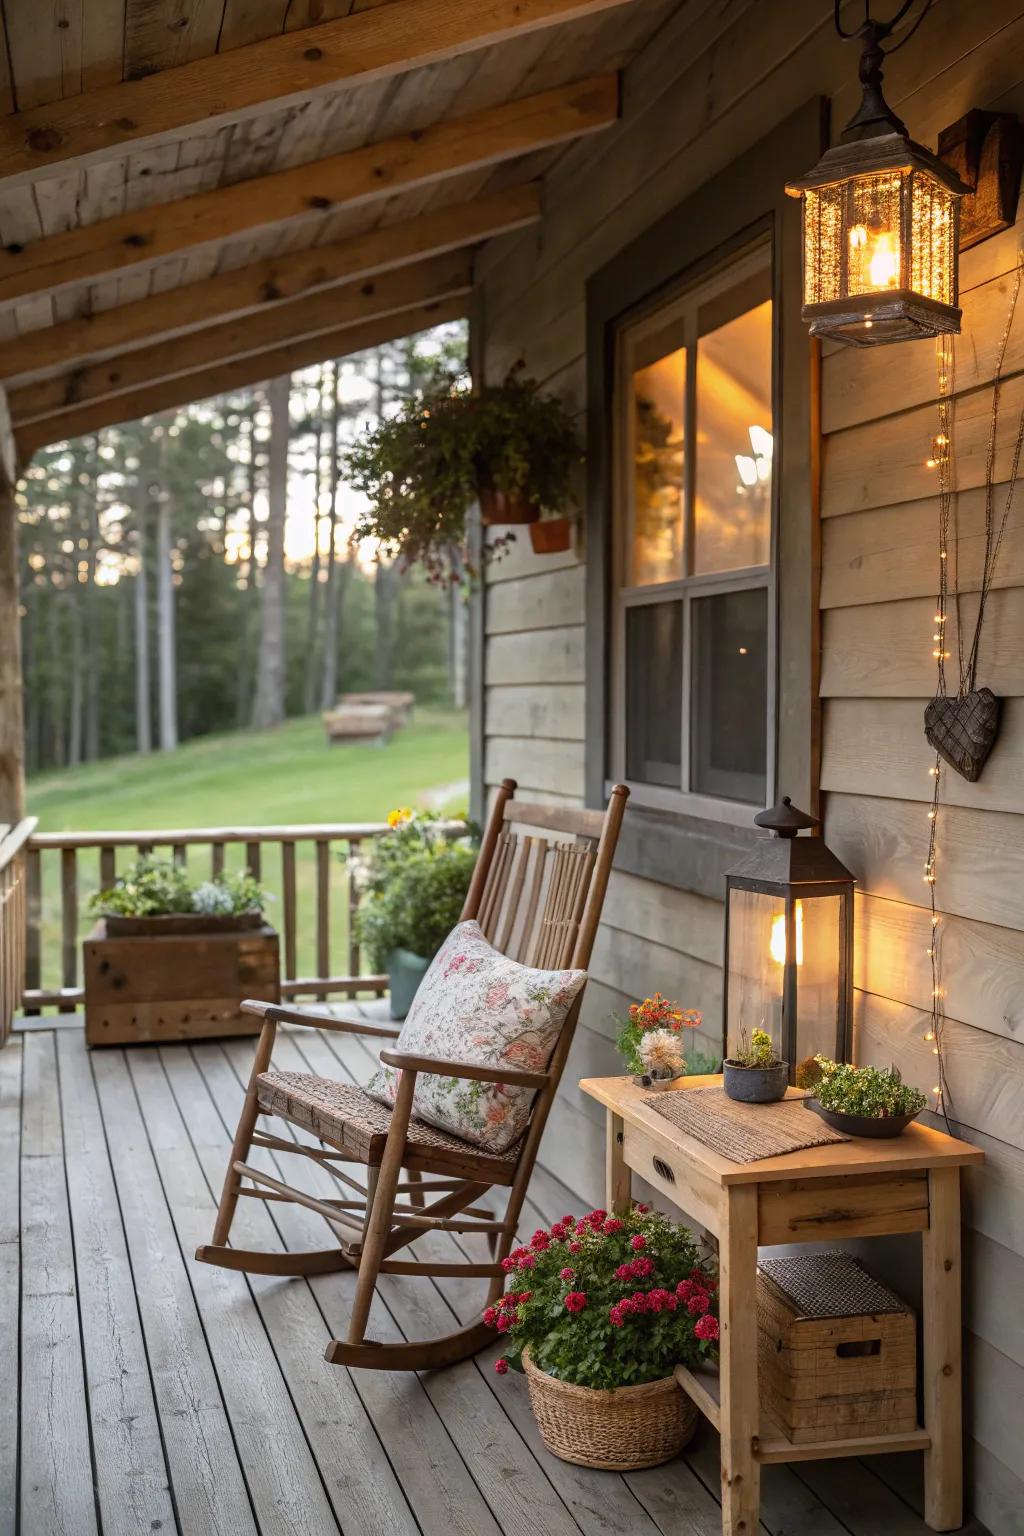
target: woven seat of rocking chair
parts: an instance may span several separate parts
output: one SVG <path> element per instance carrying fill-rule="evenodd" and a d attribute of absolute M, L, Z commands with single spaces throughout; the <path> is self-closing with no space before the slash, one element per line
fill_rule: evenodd
<path fill-rule="evenodd" d="M 272 1070 L 257 1077 L 257 1099 L 262 1112 L 276 1114 L 312 1132 L 316 1137 L 349 1154 L 354 1160 L 370 1166 L 380 1166 L 391 1121 L 391 1109 L 372 1098 L 361 1088 L 311 1074 Z M 501 1155 L 491 1154 L 415 1118 L 409 1122 L 403 1166 L 426 1171 L 449 1171 L 484 1183 L 511 1184 L 521 1151 L 521 1141 Z"/>

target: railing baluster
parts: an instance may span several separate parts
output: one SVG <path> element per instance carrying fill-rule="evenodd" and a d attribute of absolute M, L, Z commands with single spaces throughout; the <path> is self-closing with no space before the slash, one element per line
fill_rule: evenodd
<path fill-rule="evenodd" d="M 257 842 L 251 841 L 246 843 L 246 866 L 252 876 L 258 881 L 261 877 L 261 845 Z"/>
<path fill-rule="evenodd" d="M 64 848 L 61 852 L 62 963 L 62 987 L 73 989 L 77 984 L 78 926 L 77 852 L 75 848 Z M 60 1012 L 74 1012 L 76 1008 L 75 1002 L 65 1002 L 60 1005 Z"/>
<path fill-rule="evenodd" d="M 283 916 L 284 923 L 285 959 L 284 975 L 286 979 L 294 979 L 297 974 L 296 947 L 296 890 L 295 845 L 294 841 L 284 841 L 281 846 L 282 856 Z"/>
<path fill-rule="evenodd" d="M 99 872 L 100 888 L 105 891 L 114 885 L 116 878 L 116 851 L 113 845 L 104 845 L 100 847 L 99 860 Z"/>
<path fill-rule="evenodd" d="M 218 878 L 224 872 L 225 852 L 225 844 L 221 842 L 214 842 L 211 847 L 211 874 L 214 879 Z"/>
<path fill-rule="evenodd" d="M 25 988 L 37 990 L 41 987 L 42 958 L 41 954 L 42 872 L 42 857 L 38 848 L 29 847 L 27 854 L 26 961 L 25 972 Z M 39 1007 L 33 1006 L 24 1010 L 27 1015 L 37 1016 L 41 1011 Z"/>
<path fill-rule="evenodd" d="M 361 851 L 361 841 L 350 840 L 347 844 L 348 860 L 348 904 L 347 908 L 349 971 L 350 976 L 357 977 L 360 973 L 361 959 L 356 918 L 359 904 L 359 892 L 355 870 L 352 861 Z"/>
<path fill-rule="evenodd" d="M 187 849 L 185 844 L 181 843 L 176 843 L 172 845 L 172 856 L 174 865 L 183 869 L 187 868 Z"/>
<path fill-rule="evenodd" d="M 330 885 L 330 844 L 325 841 L 316 841 L 317 902 L 317 978 L 328 978 L 330 974 L 330 942 L 329 919 Z M 317 1000 L 326 1000 L 327 992 L 321 991 L 316 994 Z"/>

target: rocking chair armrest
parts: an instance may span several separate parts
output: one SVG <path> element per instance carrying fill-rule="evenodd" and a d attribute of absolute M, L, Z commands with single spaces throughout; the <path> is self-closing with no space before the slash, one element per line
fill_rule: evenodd
<path fill-rule="evenodd" d="M 504 1083 L 514 1086 L 537 1088 L 543 1087 L 549 1080 L 549 1074 L 509 1068 L 492 1067 L 482 1064 L 462 1062 L 424 1055 L 407 1053 L 389 1049 L 382 1049 L 379 1058 L 382 1063 L 399 1069 L 494 1083 Z"/>
<path fill-rule="evenodd" d="M 340 1019 L 332 1015 L 315 1013 L 270 1002 L 248 999 L 241 1003 L 241 1011 L 277 1023 L 291 1023 L 334 1032 L 397 1039 L 401 1031 L 401 1026 L 377 1024 L 355 1020 Z"/>

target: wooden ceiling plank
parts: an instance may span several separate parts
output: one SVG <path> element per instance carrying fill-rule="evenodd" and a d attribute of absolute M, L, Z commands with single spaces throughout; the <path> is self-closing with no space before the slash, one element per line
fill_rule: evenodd
<path fill-rule="evenodd" d="M 472 258 L 469 249 L 445 254 L 416 265 L 358 280 L 253 314 L 191 332 L 158 345 L 136 350 L 8 392 L 12 418 L 18 426 L 115 395 L 137 390 L 183 373 L 199 371 L 233 358 L 266 351 L 304 337 L 320 335 L 351 324 L 420 307 L 425 303 L 466 295 L 472 290 Z"/>
<path fill-rule="evenodd" d="M 127 0 L 124 36 L 124 75 L 126 80 L 137 80 L 215 53 L 224 7 L 224 0 Z"/>
<path fill-rule="evenodd" d="M 497 196 L 439 209 L 429 214 L 351 237 L 338 243 L 274 257 L 178 288 L 172 308 L 163 294 L 116 308 L 99 309 L 66 324 L 32 332 L 0 346 L 0 378 L 24 380 L 52 368 L 68 368 L 85 359 L 151 343 L 155 338 L 182 331 L 182 315 L 192 329 L 327 289 L 336 284 L 418 262 L 536 222 L 540 216 L 540 189 L 535 185 L 514 188 Z"/>
<path fill-rule="evenodd" d="M 25 465 L 33 453 L 47 444 L 101 430 L 118 422 L 135 419 L 248 387 L 301 368 L 349 355 L 466 316 L 467 302 L 459 296 L 294 342 L 285 346 L 226 362 L 201 372 L 186 374 L 144 389 L 109 398 L 54 417 L 43 418 L 21 429 L 15 436 L 20 462 Z"/>
<path fill-rule="evenodd" d="M 31 101 L 0 125 L 0 179 L 32 178 L 66 163 L 125 153 L 130 147 L 176 135 L 217 118 L 235 120 L 335 87 L 394 75 L 541 28 L 635 2 L 631 0 L 489 0 L 473 6 L 462 0 L 394 0 L 393 4 L 324 23 L 300 32 L 287 32 L 232 51 L 199 58 L 141 80 L 133 79 L 61 101 Z M 47 76 L 67 66 L 58 52 L 42 73 Z M 38 23 L 33 13 L 33 41 L 38 49 Z M 17 91 L 18 67 L 13 63 Z"/>
<path fill-rule="evenodd" d="M 259 227 L 324 212 L 337 206 L 373 202 L 397 191 L 519 156 L 605 128 L 616 120 L 618 112 L 618 80 L 608 74 L 435 125 L 417 134 L 399 137 L 310 164 L 68 232 L 30 246 L 0 250 L 0 303 L 78 283 Z"/>
<path fill-rule="evenodd" d="M 19 3 L 6 6 L 6 27 L 16 106 L 23 110 L 7 120 L 11 124 L 40 107 L 46 112 L 63 97 L 82 93 L 82 6 L 66 6 L 59 0 L 42 0 L 29 4 Z"/>

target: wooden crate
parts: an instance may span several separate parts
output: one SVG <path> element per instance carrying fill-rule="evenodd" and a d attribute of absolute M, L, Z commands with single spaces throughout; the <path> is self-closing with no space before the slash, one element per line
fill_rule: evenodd
<path fill-rule="evenodd" d="M 896 1294 L 874 1279 L 850 1254 L 836 1253 L 762 1260 L 757 1274 L 761 1405 L 795 1445 L 848 1437 L 911 1432 L 917 1427 L 916 1380 L 916 1320 L 913 1312 Z"/>
<path fill-rule="evenodd" d="M 84 943 L 85 1031 L 87 1045 L 157 1042 L 259 1033 L 260 1021 L 239 1011 L 245 998 L 280 1001 L 278 934 L 269 925 L 240 932 L 200 933 L 134 937 L 109 936 L 101 920 Z"/>

